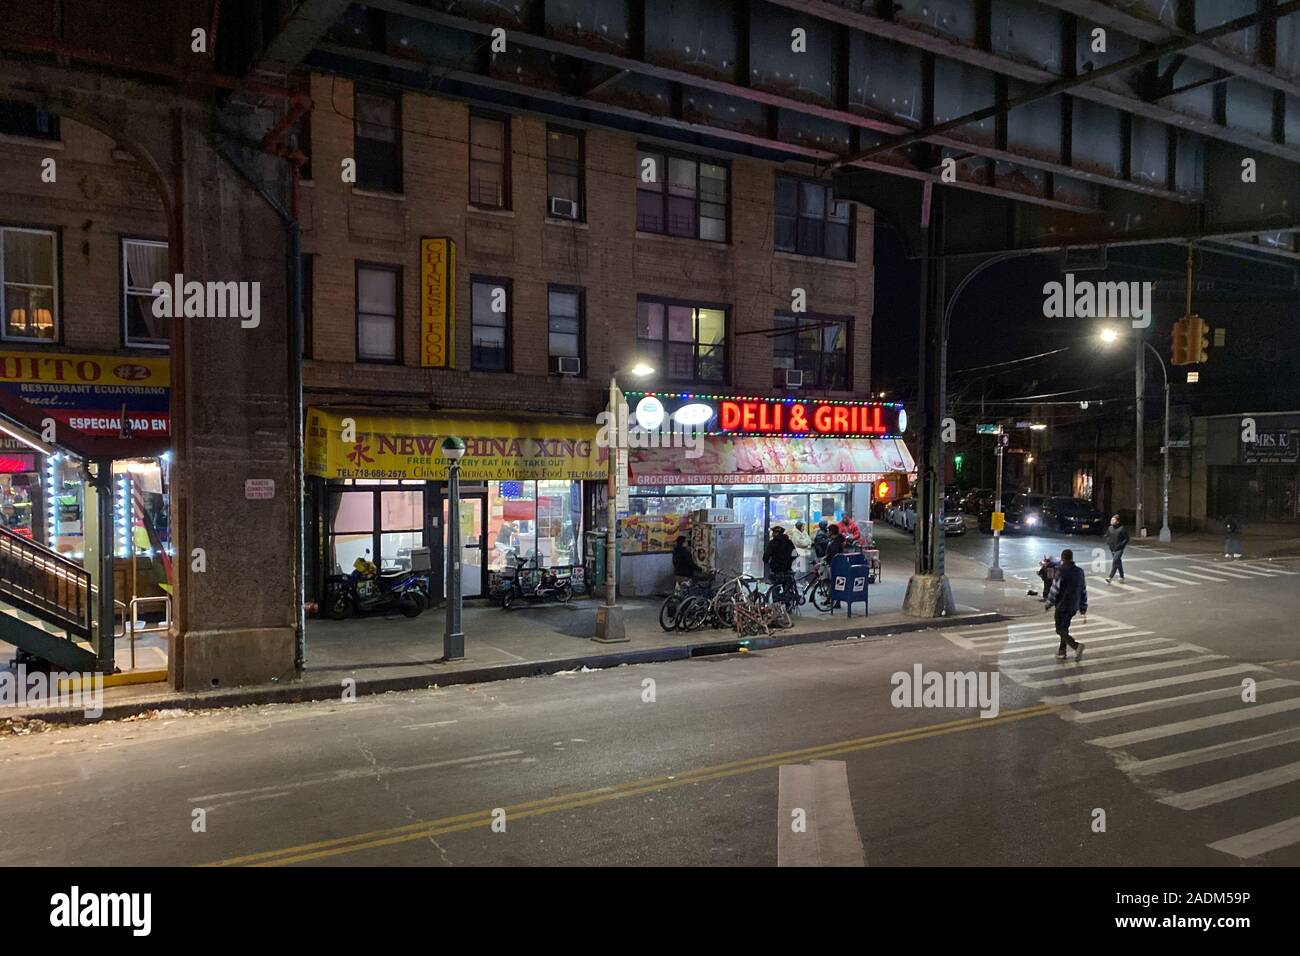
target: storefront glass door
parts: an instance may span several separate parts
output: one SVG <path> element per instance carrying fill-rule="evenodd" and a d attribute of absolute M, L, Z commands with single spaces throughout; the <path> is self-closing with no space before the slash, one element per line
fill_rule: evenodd
<path fill-rule="evenodd" d="M 730 496 L 729 507 L 734 509 L 736 521 L 744 526 L 744 571 L 753 576 L 762 577 L 764 573 L 762 557 L 768 533 L 768 521 L 767 494 L 734 494 Z"/>
<path fill-rule="evenodd" d="M 483 596 L 486 581 L 487 545 L 485 534 L 486 520 L 486 495 L 461 495 L 459 503 L 459 528 L 461 551 L 461 585 L 463 598 Z M 443 508 L 443 527 L 448 528 L 449 513 L 448 504 L 444 497 Z M 443 539 L 444 559 L 443 568 L 448 567 L 447 536 L 444 532 Z"/>

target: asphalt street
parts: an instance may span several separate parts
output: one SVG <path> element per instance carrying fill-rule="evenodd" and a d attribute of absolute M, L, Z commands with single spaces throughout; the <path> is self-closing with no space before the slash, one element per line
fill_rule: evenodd
<path fill-rule="evenodd" d="M 313 704 L 265 706 L 82 727 L 0 739 L 2 864 L 517 865 L 1295 865 L 1300 862 L 1300 672 L 1294 657 L 1300 563 L 1221 560 L 1211 555 L 1170 555 L 1133 547 L 1124 589 L 1090 576 L 1091 612 L 1074 630 L 1087 647 L 1083 661 L 1057 662 L 1050 618 L 1025 592 L 1040 554 L 1061 546 L 1062 538 L 1006 538 L 1007 581 L 993 589 L 975 578 L 987 538 L 973 533 L 951 544 L 960 593 L 995 598 L 1021 615 L 1007 622 L 608 670 Z M 998 677 L 992 708 L 950 698 L 900 707 L 896 688 L 917 672 Z M 908 540 L 882 528 L 886 548 L 904 555 Z"/>

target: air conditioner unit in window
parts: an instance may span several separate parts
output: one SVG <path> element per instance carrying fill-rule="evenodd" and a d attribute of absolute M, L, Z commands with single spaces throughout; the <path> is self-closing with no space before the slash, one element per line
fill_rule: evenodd
<path fill-rule="evenodd" d="M 578 217 L 578 204 L 572 200 L 556 197 L 550 197 L 550 215 L 555 218 L 571 219 L 576 220 Z"/>
<path fill-rule="evenodd" d="M 785 369 L 785 386 L 788 388 L 795 388 L 804 386 L 804 371 L 797 369 Z"/>
<path fill-rule="evenodd" d="M 575 376 L 581 374 L 581 359 L 577 357 L 558 357 L 554 359 L 555 371 L 561 375 L 571 375 Z"/>

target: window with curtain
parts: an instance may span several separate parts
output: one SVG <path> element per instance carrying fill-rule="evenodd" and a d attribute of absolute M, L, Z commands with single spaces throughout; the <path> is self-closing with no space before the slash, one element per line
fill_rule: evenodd
<path fill-rule="evenodd" d="M 852 204 L 846 201 L 834 200 L 830 185 L 779 175 L 775 179 L 774 204 L 774 245 L 777 250 L 802 255 L 853 262 Z"/>
<path fill-rule="evenodd" d="M 470 159 L 469 202 L 476 206 L 493 209 L 510 209 L 509 171 L 509 122 L 506 118 L 486 115 L 470 114 Z"/>
<path fill-rule="evenodd" d="M 55 341 L 58 337 L 58 311 L 56 235 L 54 231 L 0 226 L 0 286 L 3 290 L 3 339 L 13 341 Z"/>
<path fill-rule="evenodd" d="M 354 109 L 354 127 L 357 186 L 386 192 L 401 193 L 403 189 L 401 150 L 401 107 L 399 94 L 381 93 L 358 90 L 355 94 Z"/>
<path fill-rule="evenodd" d="M 726 381 L 726 339 L 727 309 L 720 307 L 701 306 L 640 296 L 638 300 L 638 353 L 661 370 L 663 380 L 684 383 L 718 384 Z"/>
<path fill-rule="evenodd" d="M 356 269 L 357 361 L 395 363 L 400 362 L 400 271 L 397 267 L 359 263 Z"/>
<path fill-rule="evenodd" d="M 639 150 L 637 154 L 637 231 L 727 242 L 727 223 L 729 170 L 726 166 L 694 158 L 656 151 Z"/>
<path fill-rule="evenodd" d="M 156 282 L 167 281 L 168 246 L 165 242 L 137 239 L 122 239 L 122 247 L 124 344 L 129 347 L 154 348 L 167 348 L 169 344 L 171 319 L 154 315 L 155 296 L 152 290 Z"/>
<path fill-rule="evenodd" d="M 580 220 L 585 218 L 583 206 L 583 138 L 582 133 L 547 127 L 547 188 L 548 194 L 547 215 L 552 215 L 553 199 L 569 200 L 574 204 L 574 219 Z"/>
<path fill-rule="evenodd" d="M 472 304 L 472 336 L 471 369 L 482 371 L 510 371 L 510 284 L 504 280 L 476 279 L 471 282 Z"/>
<path fill-rule="evenodd" d="M 849 349 L 851 320 L 845 317 L 801 315 L 779 315 L 775 316 L 773 344 L 774 384 L 778 387 L 785 387 L 785 370 L 796 369 L 804 372 L 804 387 L 843 390 L 851 388 Z"/>
<path fill-rule="evenodd" d="M 585 365 L 583 361 L 582 290 L 553 286 L 548 289 L 548 349 L 550 360 L 550 370 L 552 374 L 559 374 L 558 358 L 572 358 L 578 360 L 580 374 Z"/>

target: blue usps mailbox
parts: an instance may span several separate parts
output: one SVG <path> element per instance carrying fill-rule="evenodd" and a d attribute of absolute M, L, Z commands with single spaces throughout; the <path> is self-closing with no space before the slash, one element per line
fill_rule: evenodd
<path fill-rule="evenodd" d="M 831 596 L 833 602 L 842 602 L 846 608 L 847 616 L 851 617 L 852 603 L 861 601 L 864 605 L 863 614 L 869 615 L 867 585 L 869 572 L 866 556 L 860 553 L 848 553 L 835 556 L 831 563 Z"/>

